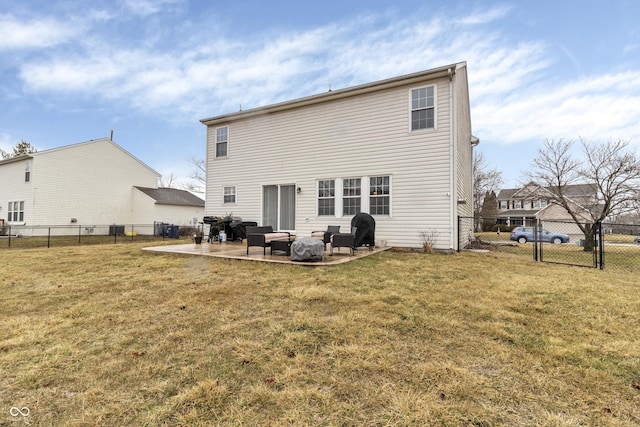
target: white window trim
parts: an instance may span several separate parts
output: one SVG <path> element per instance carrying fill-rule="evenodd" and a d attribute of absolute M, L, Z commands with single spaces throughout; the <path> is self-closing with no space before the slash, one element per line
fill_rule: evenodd
<path fill-rule="evenodd" d="M 366 177 L 366 191 L 364 199 L 366 199 L 367 211 L 364 210 L 364 202 L 361 208 L 362 212 L 367 212 L 374 217 L 387 218 L 391 218 L 393 213 L 393 179 L 392 174 L 373 174 Z M 389 214 L 372 214 L 370 204 L 370 178 L 375 177 L 384 177 L 388 175 L 389 181 Z M 364 194 L 364 184 L 362 185 L 363 189 L 361 190 Z M 363 184 L 365 178 L 363 176 Z"/>
<path fill-rule="evenodd" d="M 25 202 L 22 200 L 18 200 L 16 201 L 12 201 L 8 202 L 7 218 L 7 222 L 13 224 L 23 224 L 25 216 Z M 22 216 L 23 217 L 16 220 L 9 218 L 13 217 L 16 212 L 18 213 L 18 217 Z M 21 206 L 21 209 L 15 209 L 16 203 L 20 205 L 17 206 Z M 13 209 L 8 208 L 12 205 Z M 22 215 L 19 214 L 22 213 Z"/>
<path fill-rule="evenodd" d="M 228 185 L 222 187 L 222 204 L 225 205 L 236 205 L 238 201 L 238 192 L 237 185 Z M 228 188 L 232 188 L 233 190 L 234 201 L 232 202 L 226 202 L 225 199 L 226 194 L 225 191 Z"/>
<path fill-rule="evenodd" d="M 420 132 L 432 132 L 438 130 L 438 101 L 437 84 L 432 84 L 430 85 L 426 85 L 410 88 L 408 91 L 408 129 L 409 133 Z M 433 87 L 434 91 L 434 104 L 433 108 L 434 112 L 434 127 L 432 128 L 417 129 L 415 130 L 412 129 L 412 91 L 429 87 Z"/>
<path fill-rule="evenodd" d="M 359 176 L 351 176 L 343 178 L 320 178 L 316 179 L 315 188 L 315 217 L 320 219 L 332 217 L 339 218 L 343 218 L 343 184 L 345 179 L 360 179 L 361 188 L 360 203 L 361 201 L 360 211 L 366 213 L 370 213 L 370 177 L 389 177 L 389 214 L 371 214 L 372 216 L 380 218 L 392 218 L 393 214 L 393 175 L 389 173 L 381 173 L 375 174 Z M 335 185 L 334 202 L 334 215 L 318 215 L 320 195 L 319 194 L 319 181 L 334 181 Z"/>
<path fill-rule="evenodd" d="M 227 125 L 223 126 L 219 126 L 214 128 L 214 151 L 213 149 L 215 159 L 221 159 L 228 158 L 230 153 L 230 127 Z M 227 132 L 226 145 L 226 154 L 223 156 L 218 156 L 217 153 L 218 140 L 217 137 L 218 133 L 218 129 L 223 129 L 221 128 L 226 128 Z"/>
<path fill-rule="evenodd" d="M 315 199 L 316 201 L 315 214 L 316 218 L 338 217 L 338 198 L 336 195 L 338 191 L 338 187 L 342 186 L 341 180 L 339 183 L 339 179 L 333 178 L 322 178 L 316 180 L 315 187 L 316 195 Z M 319 202 L 321 198 L 320 194 L 319 183 L 322 181 L 334 181 L 334 193 L 333 197 L 334 203 L 334 215 L 319 215 Z M 332 197 L 323 197 L 323 199 L 329 199 Z M 340 200 L 340 206 L 342 206 L 342 202 Z"/>
<path fill-rule="evenodd" d="M 363 206 L 362 208 L 363 202 L 363 181 L 362 177 L 353 177 L 349 176 L 351 177 L 346 177 L 341 179 L 340 194 L 340 217 L 344 216 L 344 198 L 354 199 L 358 197 L 348 197 L 344 196 L 344 181 L 350 179 L 360 179 L 360 211 L 363 212 Z"/>

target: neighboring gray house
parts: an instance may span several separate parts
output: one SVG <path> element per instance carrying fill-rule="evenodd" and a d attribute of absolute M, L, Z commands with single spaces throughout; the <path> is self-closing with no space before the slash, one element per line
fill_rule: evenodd
<path fill-rule="evenodd" d="M 472 147 L 480 141 L 472 135 L 466 63 L 462 62 L 393 78 L 201 120 L 207 126 L 206 189 L 206 215 L 219 216 L 232 214 L 245 220 L 306 236 L 329 225 L 338 225 L 349 231 L 351 218 L 358 212 L 369 212 L 376 220 L 376 242 L 393 246 L 422 247 L 425 233 L 435 235 L 435 247 L 439 249 L 457 249 L 457 216 L 472 216 Z"/>
<path fill-rule="evenodd" d="M 564 208 L 550 203 L 551 193 L 545 188 L 533 183 L 529 183 L 522 188 L 502 189 L 497 196 L 498 210 L 498 216 L 497 223 L 511 225 L 533 225 L 538 221 L 536 220 L 574 221 Z M 590 207 L 596 206 L 596 190 L 594 185 L 588 184 L 566 185 L 563 191 L 565 195 L 576 207 L 576 211 L 584 210 L 584 220 L 588 221 L 588 211 Z"/>

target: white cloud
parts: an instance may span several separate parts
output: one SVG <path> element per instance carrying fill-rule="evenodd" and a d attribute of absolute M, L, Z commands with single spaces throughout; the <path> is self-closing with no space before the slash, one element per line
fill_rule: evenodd
<path fill-rule="evenodd" d="M 19 19 L 12 15 L 0 15 L 0 28 L 2 28 L 2 37 L 0 37 L 0 50 L 9 50 L 41 48 L 54 46 L 68 41 L 78 34 L 78 28 L 68 23 L 53 19 L 37 19 L 29 21 L 24 21 Z"/>
<path fill-rule="evenodd" d="M 172 120 L 191 122 L 195 119 L 237 110 L 239 103 L 246 109 L 327 90 L 330 83 L 334 89 L 466 60 L 468 62 L 474 131 L 483 141 L 506 144 L 526 140 L 554 137 L 640 138 L 636 108 L 640 103 L 640 70 L 574 79 L 574 74 L 556 74 L 553 45 L 537 40 L 513 40 L 486 24 L 506 17 L 511 9 L 504 7 L 470 14 L 455 21 L 455 31 L 451 31 L 450 22 L 445 16 L 386 21 L 384 16 L 368 15 L 304 31 L 290 31 L 243 39 L 226 37 L 221 34 L 192 34 L 177 47 L 155 40 L 151 44 L 141 40 L 133 47 L 123 47 L 109 40 L 110 33 L 91 33 L 91 38 L 78 43 L 74 52 L 26 60 L 19 71 L 26 91 L 81 94 L 127 104 L 146 114 L 160 114 Z M 142 0 L 128 0 L 126 6 L 143 14 L 157 13 L 158 3 Z M 52 30 L 53 22 L 41 27 L 33 25 L 31 31 L 44 34 Z M 51 40 L 65 41 L 70 34 L 53 34 Z M 93 11 L 96 20 L 112 18 Z M 191 28 L 205 25 L 191 22 Z"/>

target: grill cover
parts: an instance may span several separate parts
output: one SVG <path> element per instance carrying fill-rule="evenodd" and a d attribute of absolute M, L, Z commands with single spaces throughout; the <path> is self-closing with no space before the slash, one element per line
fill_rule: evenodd
<path fill-rule="evenodd" d="M 373 217 L 367 213 L 362 212 L 355 215 L 352 219 L 351 224 L 351 228 L 357 227 L 354 242 L 354 247 L 358 247 L 366 245 L 373 247 L 375 246 L 375 221 Z"/>

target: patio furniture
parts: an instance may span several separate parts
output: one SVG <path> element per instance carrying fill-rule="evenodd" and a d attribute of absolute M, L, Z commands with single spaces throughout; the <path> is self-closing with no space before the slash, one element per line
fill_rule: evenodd
<path fill-rule="evenodd" d="M 279 239 L 271 240 L 271 253 L 273 256 L 273 251 L 280 251 L 285 252 L 288 257 L 291 253 L 291 246 L 294 241 L 295 240 L 287 239 Z"/>
<path fill-rule="evenodd" d="M 330 254 L 332 257 L 334 248 L 346 247 L 350 249 L 350 254 L 353 255 L 355 247 L 355 238 L 357 230 L 354 226 L 351 233 L 337 233 L 332 235 L 330 241 L 331 245 Z"/>
<path fill-rule="evenodd" d="M 291 261 L 322 261 L 324 250 L 324 243 L 318 239 L 311 237 L 303 237 L 295 240 L 291 245 Z"/>
<path fill-rule="evenodd" d="M 335 226 L 329 225 L 326 231 L 314 231 L 311 233 L 311 237 L 321 239 L 324 243 L 324 247 L 326 251 L 326 245 L 331 242 L 330 241 L 332 235 L 340 232 L 340 226 Z"/>
<path fill-rule="evenodd" d="M 259 246 L 263 248 L 263 254 L 266 255 L 266 248 L 271 246 L 271 242 L 274 240 L 281 240 L 285 239 L 290 240 L 291 236 L 289 232 L 280 232 L 276 231 L 274 232 L 271 226 L 248 226 L 246 228 L 247 250 L 246 252 L 249 256 L 249 248 L 252 246 Z"/>

